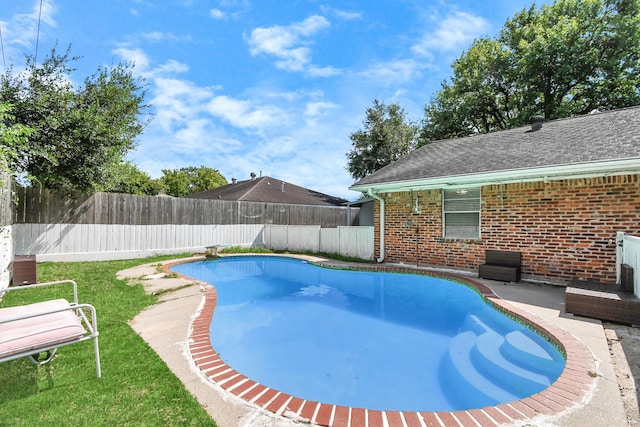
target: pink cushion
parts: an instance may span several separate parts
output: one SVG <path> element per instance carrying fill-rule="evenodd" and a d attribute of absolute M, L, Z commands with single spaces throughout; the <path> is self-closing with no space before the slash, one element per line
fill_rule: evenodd
<path fill-rule="evenodd" d="M 74 340 L 80 337 L 86 332 L 82 325 L 80 320 L 70 308 L 69 302 L 64 299 L 58 299 L 21 306 L 0 308 L 0 321 L 21 316 L 39 313 L 56 309 L 69 309 L 67 310 L 4 323 L 0 323 L 0 358 L 35 349 L 54 347 L 58 344 Z"/>

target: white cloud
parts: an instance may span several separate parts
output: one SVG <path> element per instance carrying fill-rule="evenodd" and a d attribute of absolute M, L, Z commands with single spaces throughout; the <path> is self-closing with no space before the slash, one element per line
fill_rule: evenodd
<path fill-rule="evenodd" d="M 323 114 L 323 112 L 329 110 L 334 109 L 340 107 L 336 104 L 331 102 L 323 101 L 319 101 L 317 102 L 310 102 L 306 104 L 305 109 L 304 115 L 310 117 L 314 117 Z"/>
<path fill-rule="evenodd" d="M 315 70 L 314 76 L 327 76 L 327 70 L 332 70 L 330 67 L 326 68 L 310 67 L 311 50 L 306 46 L 310 43 L 306 40 L 316 33 L 331 26 L 330 22 L 322 16 L 314 15 L 302 21 L 286 26 L 278 26 L 255 28 L 251 33 L 248 40 L 251 54 L 255 56 L 262 54 L 276 58 L 276 66 L 287 71 L 296 71 Z M 334 71 L 329 75 L 334 75 Z"/>
<path fill-rule="evenodd" d="M 215 8 L 214 8 L 210 10 L 210 15 L 213 19 L 220 20 L 225 19 L 227 16 L 225 12 L 219 9 Z"/>
<path fill-rule="evenodd" d="M 288 122 L 286 111 L 274 106 L 261 106 L 255 107 L 251 101 L 235 99 L 227 96 L 217 96 L 210 101 L 208 105 L 208 110 L 210 114 L 223 119 L 238 128 L 258 128 L 279 126 Z"/>
<path fill-rule="evenodd" d="M 342 74 L 342 70 L 332 67 L 321 67 L 311 66 L 307 68 L 307 74 L 314 77 L 330 77 Z"/>
<path fill-rule="evenodd" d="M 169 60 L 165 63 L 151 69 L 151 60 L 147 54 L 142 49 L 138 48 L 119 47 L 113 50 L 113 53 L 121 57 L 125 61 L 133 63 L 137 72 L 147 78 L 151 78 L 162 75 L 187 72 L 189 68 L 187 65 L 174 60 Z"/>
<path fill-rule="evenodd" d="M 134 49 L 125 47 L 121 47 L 113 50 L 113 52 L 128 62 L 132 62 L 134 64 L 137 71 L 142 74 L 146 72 L 150 64 L 150 60 L 146 53 L 142 49 L 136 48 Z"/>
<path fill-rule="evenodd" d="M 224 137 L 224 131 L 216 128 L 210 119 L 205 117 L 186 121 L 183 126 L 175 132 L 175 137 L 176 141 L 172 146 L 172 151 L 180 152 L 201 153 L 199 154 L 212 153 L 217 155 L 233 153 L 243 145 L 238 141 L 232 138 Z"/>
<path fill-rule="evenodd" d="M 131 46 L 136 46 L 144 42 L 153 43 L 180 42 L 178 41 L 189 42 L 191 39 L 190 35 L 186 34 L 178 35 L 172 32 L 150 31 L 152 32 L 136 33 L 128 34 L 123 37 L 124 41 L 120 43 L 120 46 L 126 47 Z"/>
<path fill-rule="evenodd" d="M 409 82 L 418 77 L 427 66 L 413 59 L 404 59 L 394 61 L 382 62 L 375 64 L 368 69 L 360 72 L 359 75 L 375 81 L 385 86 L 393 84 Z"/>
<path fill-rule="evenodd" d="M 189 71 L 189 66 L 174 60 L 170 60 L 165 63 L 153 69 L 153 74 L 156 75 L 160 74 L 177 73 L 184 73 Z"/>
<path fill-rule="evenodd" d="M 362 19 L 362 14 L 358 12 L 352 12 L 331 7 L 329 6 L 323 5 L 319 8 L 324 14 L 329 15 L 333 15 L 343 20 L 357 20 Z"/>
<path fill-rule="evenodd" d="M 209 14 L 213 19 L 217 20 L 236 19 L 247 13 L 251 10 L 252 6 L 249 0 L 218 0 L 218 6 L 209 10 Z"/>
<path fill-rule="evenodd" d="M 169 41 L 176 41 L 180 39 L 174 34 L 170 32 L 163 32 L 155 31 L 153 32 L 142 33 L 141 36 L 145 40 L 154 42 Z"/>
<path fill-rule="evenodd" d="M 197 86 L 191 82 L 170 78 L 156 78 L 152 80 L 154 84 L 152 88 L 153 96 L 150 102 L 154 107 L 156 111 L 153 122 L 162 129 L 167 132 L 173 132 L 176 128 L 180 128 L 187 122 L 198 118 L 206 109 L 206 103 L 213 95 L 213 90 L 209 88 Z"/>
<path fill-rule="evenodd" d="M 489 22 L 480 16 L 475 16 L 468 13 L 458 11 L 440 20 L 436 29 L 423 35 L 420 41 L 413 46 L 412 51 L 417 54 L 428 57 L 432 55 L 432 51 L 460 51 L 465 47 L 474 39 L 484 34 L 490 27 Z"/>

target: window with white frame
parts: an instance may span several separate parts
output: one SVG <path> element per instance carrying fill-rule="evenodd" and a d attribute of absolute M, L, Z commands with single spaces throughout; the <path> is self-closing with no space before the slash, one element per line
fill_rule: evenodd
<path fill-rule="evenodd" d="M 480 212 L 481 208 L 480 195 L 480 188 L 468 189 L 443 190 L 443 232 L 444 238 L 459 239 L 480 239 Z"/>

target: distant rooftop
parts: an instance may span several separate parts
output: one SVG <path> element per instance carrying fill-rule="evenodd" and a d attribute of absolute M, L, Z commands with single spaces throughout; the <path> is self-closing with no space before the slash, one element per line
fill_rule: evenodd
<path fill-rule="evenodd" d="M 334 206 L 342 206 L 346 204 L 348 200 L 325 194 L 289 183 L 282 180 L 273 178 L 268 176 L 262 177 L 254 177 L 248 180 L 240 181 L 235 181 L 230 184 L 209 190 L 192 194 L 186 197 L 192 198 L 207 199 L 214 199 L 234 201 L 245 201 L 275 203 L 309 205 Z"/>

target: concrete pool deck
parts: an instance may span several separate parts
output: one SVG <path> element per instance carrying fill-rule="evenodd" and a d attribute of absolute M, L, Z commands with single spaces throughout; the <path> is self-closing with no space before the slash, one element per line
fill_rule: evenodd
<path fill-rule="evenodd" d="M 133 268 L 119 273 L 119 279 L 132 279 L 143 284 L 148 293 L 160 293 L 160 302 L 142 312 L 131 321 L 131 326 L 159 355 L 221 427 L 242 426 L 285 426 L 302 425 L 301 416 L 289 413 L 287 417 L 277 415 L 242 399 L 207 378 L 192 357 L 190 347 L 194 321 L 204 306 L 207 285 L 181 278 L 174 278 L 158 272 L 157 263 Z M 629 408 L 625 406 L 621 390 L 627 386 L 627 401 L 630 394 L 635 398 L 633 390 L 629 393 L 629 388 L 635 388 L 634 384 L 621 385 L 616 376 L 631 378 L 628 360 L 613 360 L 605 329 L 600 321 L 570 316 L 564 313 L 564 288 L 526 283 L 508 284 L 472 278 L 476 282 L 483 284 L 518 310 L 522 310 L 552 324 L 573 337 L 587 349 L 593 360 L 593 379 L 579 402 L 569 404 L 557 413 L 538 413 L 529 418 L 496 422 L 479 418 L 468 420 L 456 418 L 464 425 L 500 425 L 573 426 L 634 425 L 627 415 Z M 445 425 L 458 425 L 457 420 L 445 415 L 435 417 L 436 422 Z M 395 423 L 387 417 L 383 417 L 383 425 L 405 425 Z M 631 403 L 637 413 L 637 400 L 633 399 Z M 418 420 L 421 426 L 427 419 Z M 356 421 L 350 425 L 356 427 Z M 312 258 L 319 261 L 324 259 Z"/>

